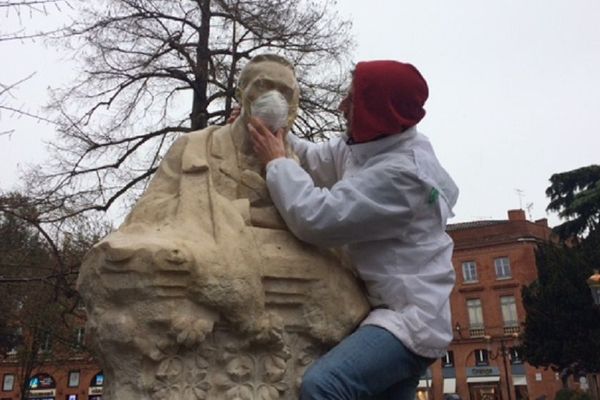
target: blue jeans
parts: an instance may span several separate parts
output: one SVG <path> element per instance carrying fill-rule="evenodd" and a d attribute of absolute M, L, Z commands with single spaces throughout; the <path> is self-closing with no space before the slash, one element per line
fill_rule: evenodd
<path fill-rule="evenodd" d="M 299 400 L 361 400 L 365 399 L 390 400 L 414 400 L 419 379 L 434 360 L 416 355 L 406 348 L 398 339 L 385 329 L 375 326 L 365 325 L 358 329 L 309 367 L 303 378 Z"/>

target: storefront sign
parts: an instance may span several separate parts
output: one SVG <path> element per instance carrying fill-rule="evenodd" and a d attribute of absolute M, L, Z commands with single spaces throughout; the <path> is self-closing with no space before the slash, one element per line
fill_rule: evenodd
<path fill-rule="evenodd" d="M 88 395 L 101 395 L 103 392 L 103 388 L 101 387 L 91 387 L 90 386 Z"/>
<path fill-rule="evenodd" d="M 471 368 L 467 368 L 467 376 L 477 377 L 482 376 L 496 376 L 500 375 L 499 370 L 497 367 L 469 367 Z"/>
<path fill-rule="evenodd" d="M 29 393 L 29 398 L 32 399 L 43 398 L 50 397 L 54 397 L 57 390 L 53 389 L 49 389 L 45 390 L 43 389 L 41 390 L 30 390 Z"/>

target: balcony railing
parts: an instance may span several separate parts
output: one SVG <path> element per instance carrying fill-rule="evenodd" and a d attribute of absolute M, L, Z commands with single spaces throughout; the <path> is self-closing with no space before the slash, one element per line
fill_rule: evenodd
<path fill-rule="evenodd" d="M 485 329 L 482 325 L 482 327 L 470 327 L 469 330 L 469 334 L 471 338 L 483 337 L 485 334 Z"/>
<path fill-rule="evenodd" d="M 503 332 L 504 330 L 504 335 L 511 335 L 516 333 L 520 333 L 520 326 L 518 325 L 513 325 L 509 326 L 504 326 Z"/>

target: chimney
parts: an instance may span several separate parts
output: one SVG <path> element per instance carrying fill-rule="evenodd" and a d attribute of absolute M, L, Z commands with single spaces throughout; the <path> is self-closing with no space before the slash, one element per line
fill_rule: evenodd
<path fill-rule="evenodd" d="M 508 217 L 509 221 L 524 221 L 526 220 L 525 211 L 521 209 L 516 209 L 512 210 L 508 210 Z"/>

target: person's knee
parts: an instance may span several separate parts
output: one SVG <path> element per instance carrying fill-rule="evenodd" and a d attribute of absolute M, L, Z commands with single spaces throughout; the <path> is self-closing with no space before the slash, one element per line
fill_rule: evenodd
<path fill-rule="evenodd" d="M 322 375 L 318 373 L 316 366 L 312 366 L 314 367 L 308 369 L 303 376 L 300 388 L 300 400 L 308 400 L 313 399 L 321 391 L 324 384 L 322 377 Z"/>
<path fill-rule="evenodd" d="M 307 370 L 302 379 L 300 390 L 300 400 L 314 400 L 330 398 L 329 396 L 333 391 L 335 377 L 325 369 L 321 368 L 317 363 Z"/>

